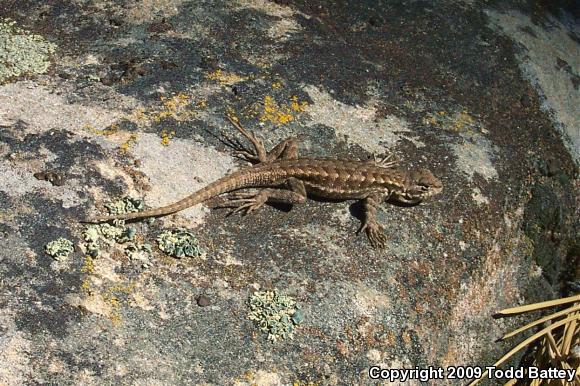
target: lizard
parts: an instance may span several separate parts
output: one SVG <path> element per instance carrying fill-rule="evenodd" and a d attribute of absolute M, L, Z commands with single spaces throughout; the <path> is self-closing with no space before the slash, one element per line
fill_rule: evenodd
<path fill-rule="evenodd" d="M 373 248 L 384 248 L 387 240 L 383 228 L 376 219 L 376 212 L 381 203 L 392 200 L 407 204 L 418 204 L 442 192 L 443 183 L 428 170 L 422 169 L 411 171 L 404 170 L 398 167 L 398 161 L 393 161 L 388 157 L 381 160 L 374 159 L 366 161 L 324 158 L 298 157 L 298 139 L 288 138 L 273 147 L 270 151 L 266 151 L 263 142 L 250 131 L 243 128 L 237 117 L 229 115 L 227 117 L 234 127 L 253 145 L 253 149 L 243 149 L 237 153 L 255 165 L 241 169 L 221 178 L 181 200 L 166 206 L 143 211 L 109 216 L 102 216 L 82 221 L 89 223 L 96 223 L 114 220 L 125 220 L 163 216 L 180 211 L 226 193 L 233 193 L 226 202 L 228 207 L 234 208 L 233 213 L 240 212 L 250 213 L 267 203 L 281 203 L 296 205 L 304 203 L 308 196 L 334 200 L 362 200 L 365 216 L 359 232 L 365 232 Z M 241 189 L 260 188 L 258 192 L 239 192 Z"/>

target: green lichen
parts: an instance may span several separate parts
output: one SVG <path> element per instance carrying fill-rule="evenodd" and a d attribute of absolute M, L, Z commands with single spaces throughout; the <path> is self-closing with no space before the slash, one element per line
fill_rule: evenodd
<path fill-rule="evenodd" d="M 45 252 L 56 260 L 58 261 L 62 261 L 68 258 L 69 255 L 74 251 L 74 247 L 71 241 L 61 237 L 55 240 L 48 243 L 45 247 Z"/>
<path fill-rule="evenodd" d="M 127 243 L 132 244 L 135 239 L 137 231 L 134 227 L 129 227 L 125 226 L 125 222 L 121 220 L 115 220 L 112 225 L 107 223 L 87 226 L 83 232 L 83 237 L 85 241 L 85 246 L 88 254 L 94 258 L 100 256 L 101 252 L 101 243 L 110 246 L 116 243 Z M 110 215 L 114 215 L 135 212 L 143 208 L 143 200 L 126 196 L 123 198 L 105 205 Z M 131 256 L 133 249 L 142 250 L 138 245 L 133 245 L 134 248 L 126 248 L 126 255 Z"/>
<path fill-rule="evenodd" d="M 46 41 L 42 36 L 34 34 L 17 27 L 15 22 L 9 19 L 0 19 L 0 84 L 4 83 L 9 79 L 24 75 L 40 74 L 45 73 L 50 65 L 50 57 L 58 47 L 54 44 Z"/>
<path fill-rule="evenodd" d="M 101 256 L 101 244 L 111 245 L 115 242 L 115 238 L 123 233 L 123 228 L 114 226 L 109 224 L 100 224 L 98 225 L 90 225 L 85 228 L 82 234 L 85 242 L 85 247 L 89 256 L 95 258 Z"/>
<path fill-rule="evenodd" d="M 123 235 L 125 231 L 124 226 L 118 225 L 113 225 L 106 223 L 98 225 L 101 236 L 110 244 L 111 244 Z"/>
<path fill-rule="evenodd" d="M 105 205 L 110 215 L 116 215 L 128 213 L 137 212 L 144 208 L 144 203 L 142 199 L 134 198 L 127 196 L 119 200 L 106 204 Z"/>
<path fill-rule="evenodd" d="M 119 243 L 125 243 L 134 241 L 137 231 L 135 227 L 125 227 L 119 236 L 116 237 L 116 241 Z"/>
<path fill-rule="evenodd" d="M 132 260 L 136 260 L 143 261 L 144 265 L 148 265 L 149 261 L 149 256 L 152 252 L 152 248 L 150 244 L 143 244 L 141 245 L 131 242 L 125 247 L 124 253 Z"/>
<path fill-rule="evenodd" d="M 190 257 L 197 257 L 203 255 L 203 250 L 199 247 L 198 242 L 192 233 L 184 229 L 178 228 L 180 229 L 168 230 L 161 233 L 157 238 L 157 242 L 160 250 L 173 257 L 180 258 L 187 256 Z"/>
<path fill-rule="evenodd" d="M 253 320 L 261 331 L 268 334 L 268 340 L 275 342 L 280 339 L 293 338 L 295 327 L 302 322 L 303 316 L 301 311 L 292 297 L 286 295 L 282 295 L 276 290 L 271 291 L 262 291 L 256 292 L 250 297 L 249 304 L 250 311 L 248 314 L 248 319 Z"/>
<path fill-rule="evenodd" d="M 111 246 L 115 244 L 126 244 L 124 251 L 127 256 L 133 260 L 146 260 L 142 253 L 150 254 L 152 251 L 150 244 L 138 244 L 134 242 L 137 232 L 134 227 L 115 226 L 108 224 L 102 224 L 98 225 L 88 225 L 83 232 L 83 237 L 85 241 L 85 247 L 89 256 L 95 258 L 100 256 L 102 251 L 101 249 L 102 245 Z"/>

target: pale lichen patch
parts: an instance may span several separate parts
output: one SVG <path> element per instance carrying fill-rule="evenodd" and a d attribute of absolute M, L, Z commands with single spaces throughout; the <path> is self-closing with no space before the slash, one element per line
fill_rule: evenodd
<path fill-rule="evenodd" d="M 580 100 L 580 93 L 574 83 L 580 72 L 579 40 L 573 38 L 574 32 L 578 37 L 578 28 L 572 31 L 558 20 L 549 15 L 547 24 L 534 23 L 530 17 L 514 10 L 503 13 L 490 9 L 486 11 L 492 27 L 508 36 L 523 47 L 517 54 L 523 73 L 543 97 L 542 108 L 551 115 L 564 134 L 568 147 L 575 158 L 576 162 L 580 162 L 580 116 L 579 112 Z"/>
<path fill-rule="evenodd" d="M 27 173 L 15 165 L 2 159 L 0 162 L 0 175 L 3 175 L 0 179 L 0 192 L 3 192 L 13 197 L 18 197 L 44 188 L 49 184 L 43 181 L 38 180 L 33 177 L 32 173 Z"/>
<path fill-rule="evenodd" d="M 302 323 L 303 317 L 300 308 L 292 297 L 282 294 L 277 290 L 272 291 L 257 291 L 249 298 L 249 308 L 248 319 L 254 321 L 257 327 L 261 332 L 266 333 L 269 340 L 275 343 L 279 340 L 293 339 L 296 326 Z"/>
<path fill-rule="evenodd" d="M 179 259 L 183 257 L 199 257 L 204 254 L 204 252 L 199 245 L 197 240 L 193 234 L 186 229 L 178 228 L 179 229 L 166 230 L 157 236 L 157 241 L 159 249 L 168 255 Z"/>
<path fill-rule="evenodd" d="M 76 133 L 82 128 L 88 126 L 98 128 L 108 127 L 125 114 L 121 111 L 109 108 L 70 103 L 62 96 L 58 95 L 46 87 L 39 86 L 31 82 L 19 82 L 0 86 L 0 104 L 2 112 L 1 122 L 3 126 L 10 126 L 19 121 L 23 123 L 23 134 L 40 134 L 54 129 L 71 131 Z M 124 98 L 123 103 L 129 103 L 129 98 Z"/>
<path fill-rule="evenodd" d="M 472 193 L 472 197 L 475 202 L 479 205 L 481 206 L 485 205 L 489 205 L 490 201 L 488 197 L 484 196 L 479 188 L 475 187 L 477 188 L 473 188 Z"/>
<path fill-rule="evenodd" d="M 66 297 L 66 302 L 72 306 L 81 308 L 90 313 L 110 318 L 113 313 L 113 309 L 111 305 L 107 302 L 101 294 L 97 293 L 95 293 L 82 297 L 75 295 L 70 295 Z"/>
<path fill-rule="evenodd" d="M 192 141 L 173 138 L 170 151 L 160 143 L 157 135 L 144 133 L 140 137 L 132 151 L 136 157 L 141 160 L 140 170 L 149 178 L 152 189 L 145 194 L 145 201 L 151 207 L 156 207 L 177 201 L 191 194 L 215 180 L 223 176 L 234 167 L 232 158 L 218 152 L 214 149 L 201 146 Z M 180 214 L 199 223 L 201 213 L 208 211 L 198 206 L 184 210 Z"/>
<path fill-rule="evenodd" d="M 391 307 L 391 301 L 388 294 L 384 293 L 360 283 L 356 288 L 356 291 L 353 303 L 354 307 L 358 312 L 359 315 L 370 316 L 377 314 L 377 312 L 387 310 Z"/>
<path fill-rule="evenodd" d="M 492 161 L 492 158 L 495 152 L 495 146 L 486 138 L 480 135 L 473 136 L 461 136 L 464 138 L 460 143 L 452 145 L 452 149 L 456 159 L 456 166 L 461 171 L 471 180 L 476 172 L 486 180 L 498 179 L 498 173 Z"/>
<path fill-rule="evenodd" d="M 24 75 L 42 74 L 45 73 L 50 65 L 50 58 L 58 46 L 47 41 L 41 36 L 22 29 L 16 26 L 16 22 L 8 19 L 0 19 L 0 55 L 0 84 L 12 78 Z"/>
<path fill-rule="evenodd" d="M 264 0 L 238 0 L 237 3 L 240 8 L 247 8 L 266 13 L 267 15 L 276 17 L 278 19 L 267 29 L 267 35 L 273 39 L 282 42 L 286 40 L 296 33 L 301 31 L 302 28 L 295 18 L 296 15 L 308 16 L 292 8 L 293 7 L 278 4 L 272 1 Z"/>
<path fill-rule="evenodd" d="M 306 110 L 311 119 L 308 125 L 315 125 L 320 124 L 329 126 L 335 129 L 337 136 L 342 137 L 349 143 L 356 143 L 372 153 L 383 154 L 386 147 L 394 147 L 398 141 L 404 138 L 412 142 L 418 147 L 422 147 L 426 145 L 412 136 L 406 120 L 392 115 L 378 118 L 376 106 L 351 106 L 334 99 L 332 95 L 314 86 L 306 86 L 305 90 L 313 101 L 313 104 L 307 106 Z"/>
<path fill-rule="evenodd" d="M 182 4 L 186 1 L 180 0 L 142 0 L 138 2 L 131 2 L 126 5 L 126 16 L 128 21 L 135 24 L 140 24 L 150 22 L 153 17 L 162 18 L 169 18 L 178 14 L 179 14 Z"/>

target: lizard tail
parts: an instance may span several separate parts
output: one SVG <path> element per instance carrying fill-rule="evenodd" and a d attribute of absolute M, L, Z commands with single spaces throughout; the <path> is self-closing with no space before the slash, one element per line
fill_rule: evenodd
<path fill-rule="evenodd" d="M 172 204 L 158 208 L 144 211 L 108 216 L 100 216 L 83 220 L 82 223 L 99 223 L 114 220 L 125 220 L 150 217 L 158 217 L 163 216 L 177 212 L 203 202 L 218 195 L 239 189 L 257 186 L 260 182 L 259 173 L 248 173 L 249 169 L 245 169 L 224 177 L 210 184 L 187 197 Z"/>

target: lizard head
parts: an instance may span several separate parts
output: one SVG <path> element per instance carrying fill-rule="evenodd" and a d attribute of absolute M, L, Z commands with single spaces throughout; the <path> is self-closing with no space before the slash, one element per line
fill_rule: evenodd
<path fill-rule="evenodd" d="M 404 191 L 397 195 L 397 199 L 403 203 L 416 204 L 420 203 L 442 192 L 443 188 L 442 182 L 437 178 L 428 170 L 424 169 L 420 169 L 420 170 L 409 172 L 408 176 L 409 176 L 407 185 Z"/>

